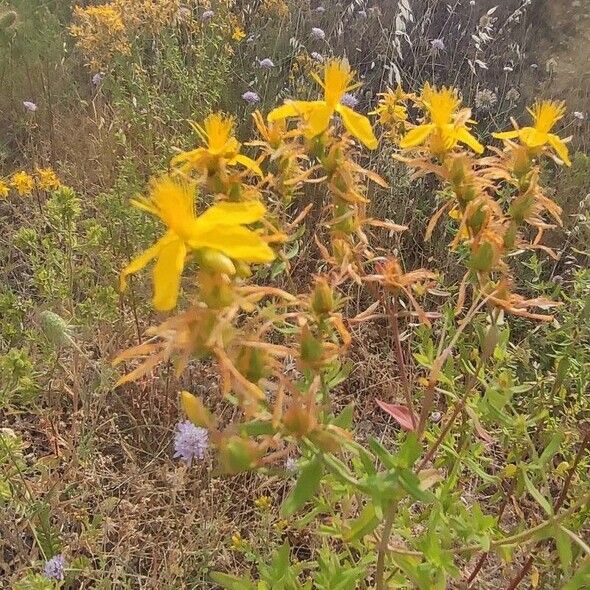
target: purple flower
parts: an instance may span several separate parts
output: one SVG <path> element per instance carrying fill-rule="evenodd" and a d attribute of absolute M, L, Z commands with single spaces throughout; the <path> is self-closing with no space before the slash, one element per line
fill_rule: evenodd
<path fill-rule="evenodd" d="M 179 458 L 184 461 L 190 466 L 194 458 L 202 461 L 209 444 L 209 434 L 206 429 L 196 426 L 187 420 L 177 424 L 174 442 L 174 449 L 175 451 L 174 458 Z"/>
<path fill-rule="evenodd" d="M 204 22 L 208 22 L 213 18 L 214 14 L 215 14 L 213 10 L 205 10 L 201 16 L 201 21 Z"/>
<path fill-rule="evenodd" d="M 285 469 L 290 472 L 295 472 L 297 469 L 297 461 L 296 459 L 292 457 L 288 457 L 285 462 Z"/>
<path fill-rule="evenodd" d="M 256 92 L 252 91 L 246 91 L 242 96 L 243 100 L 245 100 L 248 104 L 252 105 L 256 104 L 260 102 L 260 98 L 258 94 Z"/>
<path fill-rule="evenodd" d="M 310 36 L 312 39 L 319 40 L 325 40 L 326 35 L 323 29 L 317 27 L 313 27 L 311 30 Z"/>
<path fill-rule="evenodd" d="M 431 48 L 435 51 L 444 51 L 445 47 L 444 41 L 442 39 L 438 38 L 437 39 L 433 39 L 431 42 Z"/>
<path fill-rule="evenodd" d="M 102 82 L 104 78 L 104 74 L 100 72 L 95 74 L 94 74 L 91 80 L 93 85 L 96 86 L 97 86 Z"/>
<path fill-rule="evenodd" d="M 64 580 L 65 574 L 65 568 L 66 564 L 64 556 L 62 554 L 58 554 L 47 561 L 45 564 L 43 572 L 46 577 L 60 581 Z"/>
<path fill-rule="evenodd" d="M 29 112 L 34 112 L 36 111 L 38 107 L 37 106 L 34 102 L 30 101 L 23 101 L 23 103 L 22 103 L 26 110 L 31 111 Z"/>
<path fill-rule="evenodd" d="M 358 104 L 358 100 L 354 95 L 349 93 L 345 93 L 340 100 L 341 104 L 350 108 L 355 108 Z"/>
<path fill-rule="evenodd" d="M 318 6 L 315 10 L 317 13 L 321 14 L 325 13 L 326 9 L 322 6 Z"/>
<path fill-rule="evenodd" d="M 259 66 L 264 69 L 272 69 L 275 65 L 273 61 L 269 58 L 265 58 L 259 62 Z"/>
<path fill-rule="evenodd" d="M 313 52 L 309 55 L 316 61 L 321 63 L 324 61 L 324 57 L 319 53 L 317 52 Z"/>

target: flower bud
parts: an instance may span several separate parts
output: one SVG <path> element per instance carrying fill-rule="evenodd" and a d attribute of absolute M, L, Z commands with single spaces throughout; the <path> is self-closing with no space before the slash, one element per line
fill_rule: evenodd
<path fill-rule="evenodd" d="M 227 438 L 219 444 L 219 460 L 222 471 L 228 474 L 234 474 L 246 471 L 252 469 L 256 466 L 261 453 L 256 444 L 251 440 L 234 435 Z"/>
<path fill-rule="evenodd" d="M 316 314 L 320 316 L 329 314 L 334 308 L 334 298 L 332 288 L 324 278 L 318 278 L 312 295 L 311 304 L 312 309 Z"/>
<path fill-rule="evenodd" d="M 180 400 L 182 408 L 190 421 L 194 424 L 201 427 L 210 428 L 214 426 L 215 421 L 208 409 L 203 404 L 200 399 L 187 391 L 180 391 Z"/>
<path fill-rule="evenodd" d="M 492 270 L 494 255 L 493 246 L 487 241 L 482 243 L 472 251 L 469 263 L 470 268 L 475 271 L 482 272 L 488 272 Z"/>
<path fill-rule="evenodd" d="M 256 383 L 268 373 L 267 367 L 268 361 L 268 356 L 262 349 L 245 346 L 240 349 L 236 363 L 236 367 L 241 374 L 252 383 Z"/>
<path fill-rule="evenodd" d="M 203 248 L 198 251 L 198 259 L 199 263 L 204 270 L 219 273 L 223 273 L 231 276 L 236 273 L 236 268 L 232 260 L 219 251 L 211 248 Z"/>
<path fill-rule="evenodd" d="M 312 335 L 307 324 L 302 329 L 300 339 L 300 357 L 302 365 L 307 368 L 317 368 L 322 365 L 323 349 L 323 343 Z"/>
<path fill-rule="evenodd" d="M 286 429 L 292 434 L 301 437 L 308 435 L 315 427 L 315 420 L 309 413 L 308 409 L 301 405 L 292 404 L 288 409 L 283 416 L 283 423 Z"/>

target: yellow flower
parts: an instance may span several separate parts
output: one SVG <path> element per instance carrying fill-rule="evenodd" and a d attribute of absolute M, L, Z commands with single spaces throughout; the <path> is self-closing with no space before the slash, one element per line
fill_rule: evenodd
<path fill-rule="evenodd" d="M 183 152 L 172 159 L 172 165 L 178 165 L 185 171 L 195 170 L 202 173 L 213 174 L 218 170 L 226 165 L 232 165 L 241 164 L 259 176 L 263 176 L 262 170 L 254 160 L 240 153 L 240 144 L 234 136 L 234 121 L 232 117 L 227 117 L 220 113 L 214 113 L 207 117 L 202 126 L 195 123 L 193 127 L 207 147 L 200 147 L 190 151 Z"/>
<path fill-rule="evenodd" d="M 50 168 L 37 168 L 36 172 L 37 174 L 37 185 L 40 190 L 53 190 L 59 188 L 61 184 L 54 171 Z"/>
<path fill-rule="evenodd" d="M 168 228 L 164 236 L 132 261 L 121 273 L 121 288 L 125 289 L 127 276 L 140 270 L 153 259 L 157 259 L 153 272 L 153 304 L 156 309 L 169 310 L 175 307 L 180 286 L 180 281 L 188 251 L 206 248 L 238 261 L 263 263 L 273 260 L 274 252 L 258 234 L 243 226 L 260 220 L 266 212 L 264 205 L 258 201 L 234 203 L 224 202 L 213 204 L 200 216 L 195 215 L 194 186 L 165 176 L 153 182 L 150 197 L 131 201 L 135 206 L 160 218 Z"/>
<path fill-rule="evenodd" d="M 238 42 L 239 42 L 244 38 L 246 37 L 246 33 L 244 31 L 241 27 L 238 26 L 234 28 L 232 35 L 232 39 Z"/>
<path fill-rule="evenodd" d="M 380 123 L 385 126 L 395 126 L 406 121 L 408 117 L 406 106 L 401 102 L 409 96 L 404 93 L 400 86 L 395 91 L 391 90 L 380 94 L 380 99 L 377 108 L 369 114 L 374 115 L 378 115 Z"/>
<path fill-rule="evenodd" d="M 9 195 L 10 189 L 10 188 L 7 182 L 1 179 L 0 180 L 0 198 L 5 198 Z"/>
<path fill-rule="evenodd" d="M 272 503 L 272 501 L 270 497 L 265 495 L 258 497 L 254 502 L 255 506 L 260 509 L 262 510 L 266 510 L 271 507 Z"/>
<path fill-rule="evenodd" d="M 30 195 L 34 188 L 34 178 L 24 171 L 20 171 L 12 175 L 11 180 L 11 184 L 14 189 L 22 196 Z"/>
<path fill-rule="evenodd" d="M 549 132 L 564 115 L 565 111 L 564 102 L 546 101 L 536 102 L 532 109 L 527 109 L 533 118 L 533 127 L 525 127 L 511 131 L 492 134 L 496 139 L 508 140 L 518 138 L 524 145 L 533 150 L 537 150 L 548 144 L 553 148 L 558 156 L 567 166 L 571 166 L 571 162 L 567 146 L 557 135 Z"/>
<path fill-rule="evenodd" d="M 435 155 L 441 155 L 451 150 L 459 143 L 467 145 L 478 154 L 483 153 L 484 148 L 470 132 L 467 123 L 473 122 L 468 119 L 470 113 L 468 109 L 458 110 L 460 103 L 455 90 L 444 87 L 438 91 L 426 83 L 421 95 L 421 102 L 429 114 L 430 122 L 423 123 L 410 131 L 402 138 L 399 146 L 403 149 L 411 149 L 423 144 L 429 139 L 429 149 Z"/>
<path fill-rule="evenodd" d="M 347 130 L 370 149 L 375 149 L 378 143 L 368 118 L 356 112 L 340 102 L 343 95 L 361 85 L 351 83 L 354 77 L 347 60 L 331 60 L 325 66 L 323 82 L 316 73 L 312 73 L 313 78 L 324 88 L 324 99 L 313 101 L 289 101 L 269 113 L 268 118 L 269 122 L 295 117 L 302 118 L 307 126 L 306 133 L 308 137 L 314 137 L 324 132 L 328 128 L 332 115 L 338 112 Z"/>

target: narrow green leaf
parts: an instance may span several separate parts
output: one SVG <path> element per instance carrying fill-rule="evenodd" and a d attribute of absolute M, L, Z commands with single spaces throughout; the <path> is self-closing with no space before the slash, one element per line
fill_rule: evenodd
<path fill-rule="evenodd" d="M 572 540 L 559 526 L 554 528 L 554 536 L 559 557 L 562 569 L 565 573 L 570 573 L 573 559 L 572 546 Z"/>
<path fill-rule="evenodd" d="M 523 479 L 528 492 L 543 509 L 548 516 L 553 516 L 553 510 L 549 502 L 540 492 L 533 484 L 525 471 L 523 471 Z"/>
<path fill-rule="evenodd" d="M 320 454 L 316 455 L 307 465 L 303 467 L 296 484 L 283 503 L 281 509 L 283 516 L 291 516 L 309 500 L 311 499 L 319 487 L 323 472 L 323 466 Z"/>
<path fill-rule="evenodd" d="M 211 580 L 226 590 L 256 590 L 256 586 L 250 579 L 227 574 L 221 572 L 213 571 L 210 575 Z"/>
<path fill-rule="evenodd" d="M 545 466 L 553 457 L 559 449 L 565 437 L 564 433 L 560 431 L 554 434 L 551 440 L 547 446 L 546 446 L 537 463 L 540 466 Z"/>
<path fill-rule="evenodd" d="M 357 540 L 372 532 L 380 522 L 376 515 L 374 506 L 371 504 L 366 504 L 358 518 L 353 522 L 348 530 L 344 532 L 343 537 L 344 541 L 349 542 Z"/>

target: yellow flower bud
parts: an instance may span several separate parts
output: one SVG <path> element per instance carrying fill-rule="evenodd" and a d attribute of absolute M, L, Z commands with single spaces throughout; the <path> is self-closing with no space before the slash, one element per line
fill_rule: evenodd
<path fill-rule="evenodd" d="M 313 311 L 318 315 L 325 315 L 330 313 L 334 308 L 334 298 L 332 289 L 325 278 L 318 278 L 312 295 L 311 306 Z"/>
<path fill-rule="evenodd" d="M 501 473 L 502 477 L 505 478 L 509 479 L 513 478 L 516 474 L 518 469 L 516 465 L 512 464 L 507 464 L 503 469 Z"/>
<path fill-rule="evenodd" d="M 198 251 L 198 262 L 204 270 L 210 271 L 216 273 L 223 273 L 231 276 L 236 273 L 236 268 L 232 260 L 217 250 L 209 248 L 204 248 Z"/>
<path fill-rule="evenodd" d="M 203 404 L 200 399 L 187 391 L 184 390 L 180 392 L 180 399 L 181 405 L 189 420 L 198 426 L 209 428 L 213 427 L 215 423 L 213 416 Z"/>

